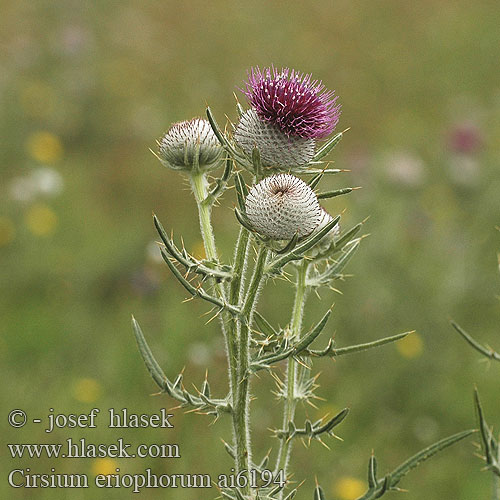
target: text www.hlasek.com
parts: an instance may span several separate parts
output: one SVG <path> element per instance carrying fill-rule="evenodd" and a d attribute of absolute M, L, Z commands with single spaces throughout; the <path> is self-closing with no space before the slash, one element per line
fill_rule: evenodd
<path fill-rule="evenodd" d="M 40 458 L 44 457 L 51 458 L 134 458 L 138 457 L 143 458 L 180 458 L 180 452 L 178 444 L 169 444 L 165 443 L 157 444 L 140 444 L 133 448 L 131 444 L 125 443 L 123 439 L 119 438 L 116 442 L 108 444 L 103 443 L 99 444 L 87 443 L 84 438 L 76 440 L 69 438 L 63 443 L 35 444 L 7 444 L 12 458 Z"/>

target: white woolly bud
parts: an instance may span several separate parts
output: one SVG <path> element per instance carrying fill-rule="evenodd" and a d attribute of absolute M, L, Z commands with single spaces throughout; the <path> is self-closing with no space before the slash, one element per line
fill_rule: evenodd
<path fill-rule="evenodd" d="M 255 146 L 259 151 L 263 166 L 274 167 L 288 171 L 294 167 L 301 167 L 305 166 L 313 159 L 315 152 L 315 143 L 314 139 L 304 138 L 296 136 L 288 136 L 275 125 L 266 122 L 260 119 L 257 113 L 254 109 L 249 109 L 242 115 L 234 133 L 234 138 L 236 142 L 244 151 L 250 157 Z"/>
<path fill-rule="evenodd" d="M 300 237 L 308 236 L 318 225 L 321 219 L 321 208 L 314 192 L 307 184 L 300 179 L 290 174 L 278 174 L 266 178 L 252 187 L 245 201 L 246 214 L 251 224 L 258 233 L 274 240 L 290 240 L 296 233 Z"/>
<path fill-rule="evenodd" d="M 310 255 L 314 257 L 319 254 L 325 251 L 330 247 L 333 242 L 335 237 L 340 233 L 340 225 L 338 222 L 310 251 Z M 316 229 L 318 231 L 325 227 L 327 224 L 333 220 L 333 217 L 321 206 L 321 216 L 320 221 Z"/>
<path fill-rule="evenodd" d="M 172 125 L 168 132 L 164 135 L 158 143 L 159 147 L 159 158 L 165 166 L 178 170 L 191 170 L 196 164 L 201 169 L 208 169 L 217 165 L 222 153 L 222 149 L 208 121 L 199 118 L 195 118 L 188 121 L 179 122 Z"/>

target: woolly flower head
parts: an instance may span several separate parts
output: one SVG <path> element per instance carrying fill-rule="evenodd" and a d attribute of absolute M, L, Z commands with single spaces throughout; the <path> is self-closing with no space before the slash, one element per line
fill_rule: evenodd
<path fill-rule="evenodd" d="M 287 137 L 276 125 L 261 120 L 255 110 L 251 108 L 242 115 L 234 133 L 234 139 L 247 155 L 251 156 L 254 146 L 258 148 L 262 164 L 267 167 L 273 167 L 287 171 L 294 167 L 301 167 L 306 165 L 313 159 L 315 151 L 315 140 L 294 136 Z"/>
<path fill-rule="evenodd" d="M 216 166 L 222 154 L 222 149 L 208 121 L 198 118 L 173 124 L 166 134 L 158 141 L 159 151 L 158 155 L 163 164 L 168 167 L 178 170 L 190 170 L 193 168 L 208 169 Z"/>
<path fill-rule="evenodd" d="M 299 237 L 305 237 L 312 233 L 320 222 L 322 213 L 316 195 L 308 185 L 300 179 L 290 174 L 279 174 L 264 178 L 261 182 L 252 187 L 245 201 L 246 214 L 251 224 L 258 233 L 274 240 L 288 240 L 293 238 L 297 233 Z"/>
<path fill-rule="evenodd" d="M 257 67 L 251 69 L 244 93 L 260 118 L 265 122 L 276 125 L 287 137 L 291 136 L 311 139 L 324 138 L 331 134 L 339 120 L 341 106 L 336 104 L 337 97 L 333 91 L 325 91 L 325 87 L 320 81 L 312 80 L 311 76 L 286 68 L 279 71 L 274 67 L 261 70 Z"/>
<path fill-rule="evenodd" d="M 310 251 L 310 255 L 314 257 L 321 253 L 325 252 L 331 246 L 334 241 L 334 238 L 339 235 L 340 231 L 340 224 L 336 223 L 331 231 L 326 234 L 324 238 L 317 243 Z M 329 223 L 333 220 L 333 217 L 321 206 L 321 215 L 319 223 L 315 231 L 319 231 L 325 227 Z"/>

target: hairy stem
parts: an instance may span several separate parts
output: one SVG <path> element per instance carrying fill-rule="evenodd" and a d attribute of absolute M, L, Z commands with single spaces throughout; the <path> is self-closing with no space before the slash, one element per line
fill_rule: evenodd
<path fill-rule="evenodd" d="M 244 280 L 247 264 L 249 241 L 249 232 L 241 226 L 240 229 L 234 252 L 233 277 L 229 287 L 229 303 L 233 305 L 239 305 L 242 301 L 242 294 L 244 286 Z M 237 321 L 234 317 L 230 317 L 228 337 L 232 347 L 232 352 L 235 357 L 231 362 L 232 375 L 234 382 L 237 376 L 236 369 L 238 361 L 237 357 L 238 353 L 238 341 L 240 333 L 241 322 Z"/>
<path fill-rule="evenodd" d="M 207 259 L 217 261 L 217 252 L 215 243 L 215 239 L 211 222 L 212 203 L 208 199 L 208 181 L 205 173 L 197 171 L 191 173 L 190 177 L 191 185 L 198 207 L 201 233 L 203 240 Z"/>
<path fill-rule="evenodd" d="M 299 267 L 297 273 L 296 290 L 291 320 L 291 338 L 297 341 L 300 337 L 304 308 L 308 290 L 306 284 L 308 264 L 305 259 Z M 300 376 L 303 367 L 299 366 L 293 357 L 289 357 L 287 362 L 286 383 L 286 396 L 284 404 L 283 421 L 283 429 L 287 429 L 290 422 L 293 422 L 297 404 L 297 381 Z M 277 458 L 275 474 L 283 470 L 283 475 L 286 479 L 292 444 L 292 439 L 282 438 Z"/>
<path fill-rule="evenodd" d="M 250 426 L 249 428 L 250 378 L 249 368 L 250 360 L 250 334 L 254 311 L 263 279 L 263 272 L 267 257 L 268 251 L 266 247 L 260 246 L 257 259 L 243 305 L 241 318 L 239 319 L 240 325 L 238 365 L 237 369 L 236 402 L 233 412 L 233 424 L 236 442 L 236 471 L 246 470 L 248 477 L 251 459 Z"/>

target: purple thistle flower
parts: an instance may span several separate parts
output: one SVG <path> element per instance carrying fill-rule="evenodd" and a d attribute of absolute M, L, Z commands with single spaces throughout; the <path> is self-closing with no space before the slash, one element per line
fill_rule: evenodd
<path fill-rule="evenodd" d="M 331 134 L 339 120 L 341 106 L 336 104 L 337 97 L 333 91 L 325 91 L 324 85 L 316 80 L 311 80 L 311 76 L 286 68 L 279 71 L 275 68 L 265 68 L 262 72 L 258 67 L 251 69 L 244 93 L 262 120 L 275 125 L 286 135 L 312 139 L 317 138 L 323 138 Z"/>

